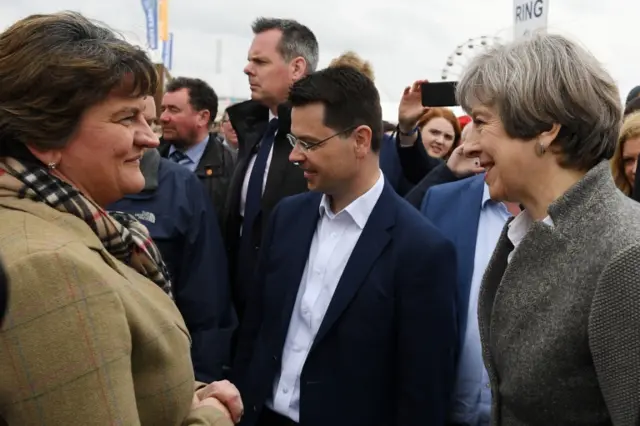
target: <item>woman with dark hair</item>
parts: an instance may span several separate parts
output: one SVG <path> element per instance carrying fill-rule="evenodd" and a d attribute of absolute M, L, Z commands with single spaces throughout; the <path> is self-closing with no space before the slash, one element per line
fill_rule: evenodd
<path fill-rule="evenodd" d="M 158 81 L 153 64 L 144 51 L 125 42 L 109 30 L 75 13 L 28 16 L 0 34 L 0 251 L 12 286 L 7 319 L 0 333 L 0 418 L 10 425 L 56 424 L 189 425 L 224 425 L 238 419 L 242 405 L 237 391 L 229 382 L 211 384 L 197 392 L 190 355 L 190 336 L 171 296 L 172 290 L 165 266 L 145 227 L 128 214 L 106 214 L 104 207 L 128 194 L 141 191 L 145 183 L 139 167 L 144 150 L 156 148 L 159 142 L 143 116 L 145 97 L 155 92 Z"/>

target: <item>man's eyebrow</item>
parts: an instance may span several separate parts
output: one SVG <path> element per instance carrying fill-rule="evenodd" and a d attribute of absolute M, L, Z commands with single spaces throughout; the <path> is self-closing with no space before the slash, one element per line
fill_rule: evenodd
<path fill-rule="evenodd" d="M 297 135 L 299 134 L 294 134 L 292 133 L 293 136 L 298 139 L 308 142 L 316 142 L 320 140 L 316 137 L 311 135 L 303 134 Z"/>

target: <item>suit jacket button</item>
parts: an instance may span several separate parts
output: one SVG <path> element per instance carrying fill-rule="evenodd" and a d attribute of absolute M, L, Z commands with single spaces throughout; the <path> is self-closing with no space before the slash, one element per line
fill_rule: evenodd
<path fill-rule="evenodd" d="M 278 361 L 278 356 L 275 355 L 272 357 L 274 361 Z"/>
<path fill-rule="evenodd" d="M 255 404 L 252 408 L 254 412 L 257 412 L 258 410 L 257 406 Z"/>

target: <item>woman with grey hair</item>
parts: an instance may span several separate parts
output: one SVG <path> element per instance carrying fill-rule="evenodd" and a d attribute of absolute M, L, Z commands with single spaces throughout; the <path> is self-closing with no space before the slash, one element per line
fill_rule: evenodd
<path fill-rule="evenodd" d="M 608 160 L 614 152 L 622 116 L 620 97 L 614 81 L 590 53 L 560 35 L 537 35 L 532 38 L 501 46 L 473 58 L 457 88 L 462 107 L 474 118 L 474 143 L 469 156 L 479 155 L 492 200 L 519 202 L 525 209 L 504 228 L 484 277 L 478 311 L 484 359 L 492 387 L 492 425 L 638 425 L 640 420 L 640 219 L 640 206 L 619 191 L 612 180 Z"/>

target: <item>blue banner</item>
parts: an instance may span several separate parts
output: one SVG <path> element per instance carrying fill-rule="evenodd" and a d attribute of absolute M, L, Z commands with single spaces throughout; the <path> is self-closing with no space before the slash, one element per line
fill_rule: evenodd
<path fill-rule="evenodd" d="M 173 51 L 173 40 L 174 38 L 173 33 L 169 33 L 169 37 L 167 41 L 163 41 L 162 58 L 164 64 L 167 69 L 170 70 L 172 69 Z"/>
<path fill-rule="evenodd" d="M 150 49 L 155 50 L 158 48 L 158 9 L 157 0 L 141 0 L 142 6 L 144 10 L 146 19 L 146 28 L 147 44 Z"/>

